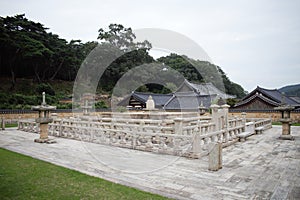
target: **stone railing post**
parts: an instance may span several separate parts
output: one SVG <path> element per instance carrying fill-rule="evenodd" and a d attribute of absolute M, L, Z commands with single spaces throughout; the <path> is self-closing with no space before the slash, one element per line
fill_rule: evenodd
<path fill-rule="evenodd" d="M 215 125 L 215 129 L 216 131 L 220 130 L 221 126 L 220 128 L 219 114 L 218 110 L 220 107 L 218 105 L 214 104 L 210 106 L 212 113 L 212 120 L 214 124 L 215 122 L 216 127 Z"/>
<path fill-rule="evenodd" d="M 226 104 L 222 105 L 221 107 L 223 111 L 224 117 L 224 128 L 227 128 L 228 126 L 228 120 L 229 122 L 228 118 L 228 114 L 230 106 Z"/>
<path fill-rule="evenodd" d="M 209 153 L 208 158 L 209 156 L 209 164 L 208 169 L 212 171 L 217 171 L 222 168 L 222 143 L 218 142 L 216 143 L 210 143 L 212 144 Z"/>
<path fill-rule="evenodd" d="M 174 133 L 178 135 L 182 135 L 183 133 L 183 120 L 180 118 L 175 118 L 174 121 Z"/>
<path fill-rule="evenodd" d="M 194 134 L 194 135 L 192 143 L 192 150 L 190 156 L 192 158 L 199 158 L 201 153 L 200 138 L 200 137 L 199 133 L 198 133 Z"/>
<path fill-rule="evenodd" d="M 246 114 L 247 116 L 246 112 L 243 112 L 241 113 L 243 121 L 243 125 L 245 126 L 246 122 Z"/>

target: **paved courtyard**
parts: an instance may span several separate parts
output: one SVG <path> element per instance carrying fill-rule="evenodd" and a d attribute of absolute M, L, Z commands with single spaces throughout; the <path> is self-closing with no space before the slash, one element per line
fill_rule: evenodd
<path fill-rule="evenodd" d="M 216 172 L 208 171 L 208 161 L 207 156 L 197 160 L 138 151 L 60 138 L 56 138 L 57 143 L 51 144 L 46 144 L 34 143 L 33 140 L 39 136 L 36 134 L 23 132 L 15 129 L 7 129 L 4 131 L 0 131 L 0 147 L 62 166 L 80 171 L 87 174 L 99 177 L 115 182 L 165 196 L 178 199 L 300 199 L 300 127 L 292 127 L 292 133 L 295 137 L 295 141 L 281 140 L 276 139 L 280 136 L 281 130 L 281 126 L 273 126 L 273 128 L 266 131 L 263 134 L 251 136 L 248 140 L 243 143 L 239 142 L 233 145 L 223 149 L 223 168 Z"/>

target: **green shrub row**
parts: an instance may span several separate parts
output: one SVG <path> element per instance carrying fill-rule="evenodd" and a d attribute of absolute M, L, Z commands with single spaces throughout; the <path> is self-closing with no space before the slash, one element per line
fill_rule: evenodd
<path fill-rule="evenodd" d="M 0 93 L 0 109 L 31 109 L 31 106 L 36 105 L 40 105 L 42 101 L 42 95 L 32 95 L 14 94 Z M 56 108 L 59 109 L 72 109 L 72 103 L 59 103 L 59 100 L 64 97 L 59 95 L 54 96 L 46 95 L 46 100 L 47 104 L 58 107 Z M 95 108 L 106 108 L 108 107 L 104 101 L 100 101 L 95 104 Z"/>

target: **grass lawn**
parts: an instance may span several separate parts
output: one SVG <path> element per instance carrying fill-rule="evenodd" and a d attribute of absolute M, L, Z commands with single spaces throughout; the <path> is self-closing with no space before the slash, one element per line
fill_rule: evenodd
<path fill-rule="evenodd" d="M 5 128 L 7 128 L 18 127 L 18 124 L 16 123 L 12 123 L 14 124 L 5 124 Z M 0 126 L 2 129 L 2 123 Z"/>
<path fill-rule="evenodd" d="M 282 125 L 281 122 L 272 122 L 272 125 Z M 292 126 L 300 126 L 300 123 L 294 123 L 292 124 L 290 125 Z"/>
<path fill-rule="evenodd" d="M 117 184 L 98 178 L 86 175 L 79 172 L 58 166 L 39 160 L 13 152 L 0 148 L 0 200 L 9 199 L 87 199 L 167 199 L 160 196 Z"/>

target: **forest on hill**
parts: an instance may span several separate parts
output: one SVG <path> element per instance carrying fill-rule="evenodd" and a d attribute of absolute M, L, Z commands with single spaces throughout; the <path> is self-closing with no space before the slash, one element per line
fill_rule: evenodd
<path fill-rule="evenodd" d="M 295 84 L 297 85 L 291 85 L 285 86 L 279 89 L 280 92 L 284 92 L 287 96 L 296 96 L 300 98 L 300 84 Z"/>
<path fill-rule="evenodd" d="M 87 56 L 95 47 L 108 44 L 113 45 L 125 53 L 109 65 L 102 76 L 98 85 L 98 93 L 111 94 L 112 90 L 119 79 L 127 72 L 131 69 L 142 64 L 153 63 L 161 63 L 170 67 L 178 71 L 188 80 L 195 83 L 204 82 L 211 82 L 227 93 L 242 98 L 245 94 L 244 89 L 239 85 L 230 81 L 226 74 L 220 67 L 205 61 L 193 60 L 184 55 L 180 55 L 172 54 L 155 60 L 149 53 L 151 46 L 151 41 L 134 42 L 135 36 L 131 28 L 127 28 L 119 24 L 111 24 L 107 30 L 99 28 L 97 41 L 83 42 L 80 40 L 74 40 L 68 41 L 51 32 L 41 23 L 32 21 L 26 18 L 24 14 L 12 16 L 0 17 L 0 74 L 2 83 L 0 87 L 0 91 L 2 97 L 0 100 L 1 108 L 14 104 L 18 105 L 27 104 L 36 104 L 38 99 L 24 96 L 28 95 L 39 95 L 41 90 L 47 90 L 50 95 L 54 96 L 54 104 L 58 99 L 70 96 L 73 93 L 60 93 L 60 96 L 55 99 L 55 95 L 57 95 L 59 88 L 55 90 L 52 85 L 53 81 L 64 81 L 73 82 L 82 63 Z M 171 90 L 160 85 L 150 84 L 141 87 L 137 90 L 161 93 L 169 93 Z M 34 88 L 28 84 L 29 90 L 26 84 L 19 90 L 22 79 L 31 79 L 34 86 Z M 16 95 L 22 96 L 21 101 L 9 100 L 10 99 L 16 99 Z M 214 79 L 216 73 L 220 74 L 221 80 Z M 203 77 L 212 77 L 210 81 Z M 27 101 L 27 97 L 31 100 Z M 198 71 L 195 68 L 197 65 Z"/>

